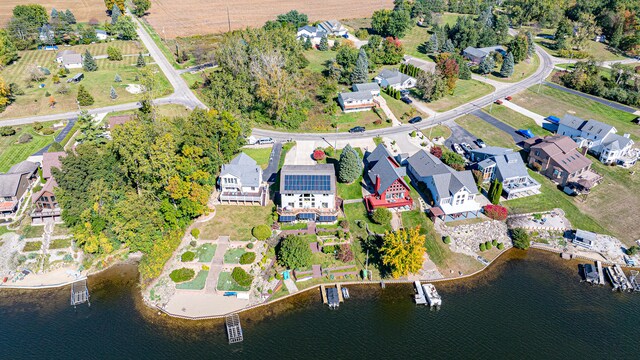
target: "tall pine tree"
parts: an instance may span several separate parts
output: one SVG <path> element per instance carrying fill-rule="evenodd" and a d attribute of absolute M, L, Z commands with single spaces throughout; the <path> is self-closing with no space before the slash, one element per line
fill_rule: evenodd
<path fill-rule="evenodd" d="M 110 98 L 113 100 L 117 99 L 118 96 L 114 88 L 112 87 L 111 86 L 110 93 Z"/>
<path fill-rule="evenodd" d="M 72 10 L 67 9 L 65 12 L 66 19 L 69 24 L 76 24 L 77 22 L 77 21 L 74 15 L 71 11 Z"/>
<path fill-rule="evenodd" d="M 98 69 L 97 63 L 88 50 L 86 50 L 84 55 L 83 58 L 83 66 L 84 70 L 90 72 L 97 71 Z"/>
<path fill-rule="evenodd" d="M 352 83 L 362 83 L 367 82 L 368 78 L 368 66 L 369 64 L 367 55 L 364 49 L 365 48 L 361 48 L 359 52 L 358 57 L 356 61 L 355 67 L 351 75 L 351 79 Z"/>
<path fill-rule="evenodd" d="M 361 160 L 357 152 L 348 144 L 343 148 L 338 164 L 338 181 L 345 183 L 351 183 L 359 178 L 362 174 L 363 169 L 363 165 Z"/>
<path fill-rule="evenodd" d="M 142 54 L 143 53 L 139 53 L 139 57 L 138 55 L 136 66 L 140 68 L 146 66 L 146 62 Z"/>
<path fill-rule="evenodd" d="M 318 48 L 318 50 L 323 51 L 327 51 L 329 48 L 328 39 L 326 35 L 321 38 Z"/>
<path fill-rule="evenodd" d="M 495 61 L 492 55 L 487 55 L 481 62 L 479 65 L 479 69 L 481 73 L 481 74 L 485 75 L 491 73 L 491 72 L 495 66 Z"/>
<path fill-rule="evenodd" d="M 513 55 L 510 51 L 505 58 L 502 65 L 500 72 L 501 76 L 506 78 L 511 77 L 514 71 L 514 59 Z"/>
<path fill-rule="evenodd" d="M 94 99 L 91 95 L 85 88 L 83 85 L 80 85 L 78 89 L 77 100 L 78 104 L 81 106 L 89 106 L 93 104 L 94 103 Z"/>
<path fill-rule="evenodd" d="M 115 25 L 118 19 L 122 14 L 119 7 L 114 3 L 111 13 L 111 24 L 114 25 Z"/>
<path fill-rule="evenodd" d="M 446 40 L 442 48 L 442 52 L 453 53 L 455 53 L 455 47 L 453 43 L 450 39 L 446 39 Z"/>

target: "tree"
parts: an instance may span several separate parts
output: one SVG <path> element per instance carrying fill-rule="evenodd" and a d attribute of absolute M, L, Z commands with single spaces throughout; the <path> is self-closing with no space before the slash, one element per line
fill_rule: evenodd
<path fill-rule="evenodd" d="M 342 151 L 338 164 L 338 181 L 345 183 L 351 183 L 359 178 L 362 174 L 363 169 L 363 165 L 359 155 L 348 143 Z"/>
<path fill-rule="evenodd" d="M 382 261 L 385 266 L 389 267 L 392 277 L 397 278 L 419 271 L 422 267 L 423 259 L 426 249 L 424 244 L 426 239 L 425 235 L 420 235 L 420 227 L 403 229 L 393 232 L 388 232 L 384 235 L 383 244 L 380 250 L 382 257 Z"/>
<path fill-rule="evenodd" d="M 77 21 L 74 15 L 71 10 L 67 9 L 65 12 L 66 21 L 70 24 L 76 24 L 77 22 Z"/>
<path fill-rule="evenodd" d="M 381 207 L 375 209 L 371 217 L 374 222 L 378 224 L 387 224 L 391 221 L 392 217 L 392 215 L 391 211 L 385 208 Z"/>
<path fill-rule="evenodd" d="M 6 30 L 0 28 L 0 68 L 1 68 L 9 64 L 18 59 L 18 52 L 16 47 Z"/>
<path fill-rule="evenodd" d="M 595 16 L 593 14 L 585 13 L 581 13 L 577 21 L 573 25 L 573 36 L 571 40 L 572 46 L 578 50 L 583 50 L 587 45 L 588 41 L 594 37 L 595 34 L 599 32 L 599 28 L 596 24 Z"/>
<path fill-rule="evenodd" d="M 91 95 L 85 88 L 83 85 L 80 85 L 78 89 L 77 100 L 78 104 L 81 106 L 89 106 L 93 104 L 94 103 L 94 99 Z"/>
<path fill-rule="evenodd" d="M 119 74 L 116 73 L 114 78 L 114 82 L 118 82 L 116 83 L 122 82 L 122 80 Z"/>
<path fill-rule="evenodd" d="M 634 245 L 635 246 L 632 246 L 627 249 L 626 250 L 626 254 L 630 256 L 636 255 L 640 250 L 640 248 L 638 246 Z"/>
<path fill-rule="evenodd" d="M 323 51 L 327 51 L 329 50 L 328 39 L 326 35 L 324 35 L 321 39 L 318 46 L 318 50 Z"/>
<path fill-rule="evenodd" d="M 4 111 L 11 101 L 12 95 L 10 86 L 6 84 L 5 80 L 0 76 L 0 112 Z"/>
<path fill-rule="evenodd" d="M 136 66 L 140 68 L 144 67 L 146 66 L 146 62 L 142 54 L 143 53 L 139 53 L 139 55 L 137 59 Z"/>
<path fill-rule="evenodd" d="M 492 72 L 495 66 L 495 61 L 493 57 L 490 53 L 489 55 L 485 56 L 479 65 L 479 69 L 480 73 L 484 75 L 488 74 Z"/>
<path fill-rule="evenodd" d="M 107 49 L 107 55 L 109 60 L 115 61 L 119 61 L 123 59 L 122 51 L 118 48 L 113 46 L 109 46 Z"/>
<path fill-rule="evenodd" d="M 280 242 L 277 252 L 278 262 L 289 269 L 299 269 L 308 267 L 311 263 L 312 252 L 306 240 L 297 236 L 288 236 Z"/>
<path fill-rule="evenodd" d="M 308 17 L 306 14 L 300 13 L 296 10 L 292 10 L 287 13 L 278 15 L 276 19 L 278 22 L 291 24 L 293 27 L 297 28 L 306 25 L 308 22 Z"/>
<path fill-rule="evenodd" d="M 505 58 L 502 64 L 500 72 L 500 75 L 505 78 L 510 78 L 514 71 L 514 59 L 513 55 L 510 51 Z"/>
<path fill-rule="evenodd" d="M 441 51 L 444 52 L 451 53 L 455 53 L 455 47 L 453 43 L 450 39 L 446 39 L 446 40 L 442 47 Z"/>
<path fill-rule="evenodd" d="M 445 151 L 440 158 L 442 162 L 451 167 L 457 170 L 462 169 L 464 169 L 465 160 L 461 155 L 451 151 Z"/>
<path fill-rule="evenodd" d="M 527 38 L 525 34 L 519 33 L 508 45 L 508 52 L 512 54 L 514 59 L 514 63 L 518 63 L 525 59 L 526 59 L 528 53 L 529 43 Z"/>
<path fill-rule="evenodd" d="M 455 59 L 447 53 L 443 53 L 445 54 L 441 54 L 440 58 L 437 63 L 439 71 L 446 80 L 447 88 L 451 94 L 455 88 L 457 79 L 459 78 L 459 68 L 458 64 Z"/>
<path fill-rule="evenodd" d="M 117 22 L 120 16 L 122 16 L 122 13 L 119 7 L 115 4 L 114 4 L 111 10 L 111 25 L 115 25 Z"/>
<path fill-rule="evenodd" d="M 113 100 L 117 99 L 118 96 L 114 88 L 112 87 L 111 86 L 110 93 L 110 98 Z"/>
<path fill-rule="evenodd" d="M 430 153 L 434 156 L 439 159 L 442 157 L 443 153 L 442 148 L 438 146 L 434 146 L 430 149 Z"/>
<path fill-rule="evenodd" d="M 351 74 L 351 79 L 352 83 L 362 83 L 367 82 L 368 78 L 368 58 L 365 51 L 362 47 L 359 52 L 353 72 Z"/>
<path fill-rule="evenodd" d="M 253 228 L 252 231 L 252 235 L 257 239 L 261 241 L 267 240 L 271 236 L 272 232 L 270 227 L 267 225 L 262 224 L 264 225 L 259 225 Z"/>
<path fill-rule="evenodd" d="M 463 80 L 470 80 L 472 76 L 471 70 L 467 62 L 463 61 L 462 63 L 458 62 L 459 66 L 459 78 Z"/>
<path fill-rule="evenodd" d="M 120 12 L 123 13 L 125 12 L 125 0 L 104 0 L 105 6 L 108 11 L 112 11 L 114 4 L 118 7 Z"/>
<path fill-rule="evenodd" d="M 433 33 L 430 38 L 429 43 L 429 49 L 430 53 L 435 54 L 437 54 L 439 51 L 439 47 L 440 49 L 438 38 L 436 33 Z"/>
<path fill-rule="evenodd" d="M 568 44 L 568 39 L 572 36 L 573 32 L 573 26 L 567 18 L 563 18 L 558 25 L 558 26 L 554 35 L 555 42 L 555 48 L 559 50 L 566 49 Z"/>
<path fill-rule="evenodd" d="M 533 35 L 530 31 L 527 31 L 526 34 L 528 46 L 527 56 L 529 57 L 533 57 L 535 53 L 535 44 L 534 40 Z"/>
<path fill-rule="evenodd" d="M 93 58 L 88 49 L 87 49 L 84 54 L 83 59 L 83 68 L 85 71 L 92 72 L 97 71 L 98 69 L 97 63 L 96 63 L 94 58 Z"/>
<path fill-rule="evenodd" d="M 49 23 L 49 16 L 45 8 L 42 5 L 33 4 L 29 5 L 18 5 L 13 8 L 13 18 L 24 20 L 32 24 L 37 27 L 39 27 L 45 24 Z"/>
<path fill-rule="evenodd" d="M 373 13 L 371 25 L 373 30 L 380 35 L 384 37 L 391 36 L 397 38 L 402 38 L 409 29 L 412 24 L 409 12 L 402 9 L 392 10 L 382 9 L 384 10 L 378 10 Z"/>
<path fill-rule="evenodd" d="M 486 216 L 492 219 L 502 221 L 506 220 L 508 213 L 507 208 L 504 207 L 499 205 L 490 204 L 484 206 L 483 210 Z"/>
<path fill-rule="evenodd" d="M 133 10 L 133 12 L 136 16 L 140 17 L 144 16 L 151 6 L 151 4 L 150 0 L 133 0 L 133 3 L 135 7 Z"/>
<path fill-rule="evenodd" d="M 304 43 L 303 42 L 303 47 L 305 50 L 309 50 L 313 48 L 313 45 L 310 38 L 308 37 L 306 37 Z"/>
<path fill-rule="evenodd" d="M 495 205 L 499 204 L 502 193 L 502 188 L 503 186 L 501 182 L 500 182 L 496 179 L 494 179 L 491 184 L 488 193 L 488 198 L 491 203 Z"/>
<path fill-rule="evenodd" d="M 243 268 L 239 267 L 235 267 L 232 271 L 231 275 L 233 279 L 238 285 L 243 287 L 247 287 L 251 286 L 253 280 L 253 276 L 246 272 Z"/>
<path fill-rule="evenodd" d="M 104 144 L 106 141 L 104 137 L 102 136 L 103 130 L 99 125 L 94 122 L 93 116 L 89 114 L 86 110 L 82 110 L 78 117 L 77 123 L 79 127 L 80 132 L 76 138 L 76 140 L 80 143 L 97 145 Z"/>
<path fill-rule="evenodd" d="M 513 244 L 514 247 L 525 250 L 529 248 L 530 246 L 530 239 L 529 234 L 525 229 L 521 228 L 516 228 L 511 230 L 511 236 Z"/>
<path fill-rule="evenodd" d="M 615 29 L 613 33 L 609 39 L 609 45 L 612 47 L 617 49 L 619 47 L 624 34 L 624 26 L 622 22 L 619 22 L 615 27 Z"/>
<path fill-rule="evenodd" d="M 121 40 L 132 40 L 137 38 L 136 26 L 132 19 L 128 16 L 123 15 L 119 17 L 117 23 L 113 26 L 113 30 Z"/>

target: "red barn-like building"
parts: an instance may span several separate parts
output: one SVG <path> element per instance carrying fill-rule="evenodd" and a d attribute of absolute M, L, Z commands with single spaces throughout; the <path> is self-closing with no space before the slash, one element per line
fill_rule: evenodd
<path fill-rule="evenodd" d="M 410 189 L 404 178 L 406 175 L 406 169 L 402 167 L 391 155 L 381 143 L 366 157 L 365 161 L 367 172 L 366 176 L 370 183 L 373 190 L 371 194 L 365 197 L 365 204 L 368 211 L 372 211 L 376 208 L 380 207 L 389 208 L 412 207 L 413 201 L 410 196 Z"/>

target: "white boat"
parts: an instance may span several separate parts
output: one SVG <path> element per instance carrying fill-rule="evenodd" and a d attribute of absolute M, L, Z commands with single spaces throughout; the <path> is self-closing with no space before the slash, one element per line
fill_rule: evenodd
<path fill-rule="evenodd" d="M 428 302 L 430 306 L 434 306 L 438 307 L 442 305 L 442 300 L 435 287 L 433 284 L 423 284 L 422 286 L 426 297 Z"/>
<path fill-rule="evenodd" d="M 414 298 L 416 303 L 416 304 L 421 305 L 427 304 L 424 293 L 423 292 L 423 288 L 420 283 L 419 281 L 415 281 L 414 284 L 416 291 Z"/>

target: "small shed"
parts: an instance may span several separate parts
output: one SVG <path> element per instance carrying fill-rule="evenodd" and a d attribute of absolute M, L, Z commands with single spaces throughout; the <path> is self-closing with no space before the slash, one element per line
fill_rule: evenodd
<path fill-rule="evenodd" d="M 78 73 L 71 78 L 67 80 L 67 83 L 77 83 L 81 81 L 84 78 L 84 74 L 82 73 Z"/>

